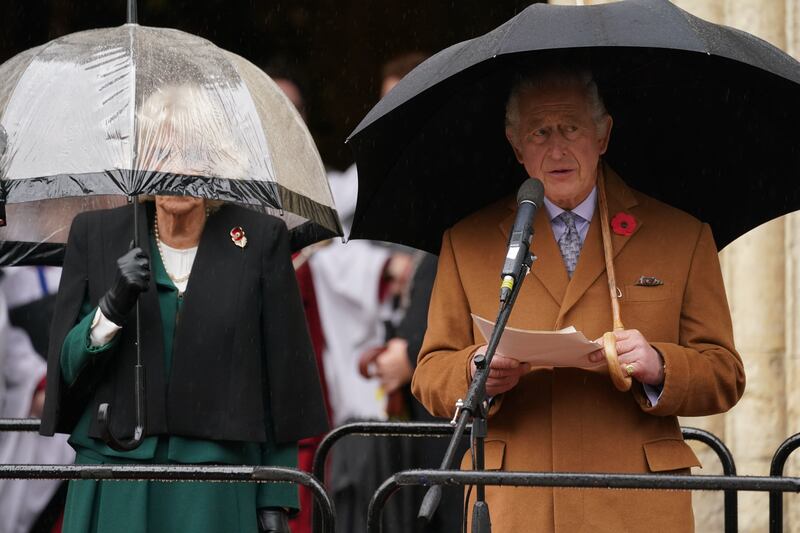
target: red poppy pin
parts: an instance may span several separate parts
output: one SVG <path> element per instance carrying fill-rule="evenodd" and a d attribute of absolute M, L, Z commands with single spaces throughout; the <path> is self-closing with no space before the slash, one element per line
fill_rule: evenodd
<path fill-rule="evenodd" d="M 247 244 L 247 239 L 244 230 L 238 226 L 233 228 L 230 232 L 230 236 L 233 243 L 240 248 L 244 248 Z"/>
<path fill-rule="evenodd" d="M 613 216 L 610 222 L 612 229 L 616 234 L 624 236 L 629 236 L 634 232 L 637 225 L 636 219 L 631 214 L 620 212 Z"/>

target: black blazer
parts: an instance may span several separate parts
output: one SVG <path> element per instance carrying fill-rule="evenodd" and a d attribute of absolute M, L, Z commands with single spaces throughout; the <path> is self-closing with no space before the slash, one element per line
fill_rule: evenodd
<path fill-rule="evenodd" d="M 284 444 L 328 430 L 319 377 L 291 261 L 288 230 L 280 219 L 228 204 L 208 218 L 200 243 L 176 328 L 169 382 L 165 379 L 161 317 L 153 278 L 147 291 L 140 295 L 142 354 L 146 375 L 146 435 L 166 434 L 206 439 L 263 442 L 270 439 Z M 70 231 L 51 334 L 48 361 L 47 393 L 40 433 L 70 432 L 88 405 L 95 413 L 100 402 L 112 403 L 112 431 L 123 439 L 131 436 L 134 426 L 135 311 L 129 315 L 114 349 L 88 365 L 71 388 L 61 379 L 60 354 L 65 337 L 76 322 L 84 299 L 95 305 L 116 279 L 116 259 L 128 250 L 133 232 L 132 206 L 84 213 L 75 218 Z M 139 206 L 139 229 L 143 249 L 148 253 L 154 207 Z M 248 241 L 245 249 L 234 245 L 229 231 L 241 225 Z M 95 420 L 90 427 L 90 437 L 101 436 Z"/>

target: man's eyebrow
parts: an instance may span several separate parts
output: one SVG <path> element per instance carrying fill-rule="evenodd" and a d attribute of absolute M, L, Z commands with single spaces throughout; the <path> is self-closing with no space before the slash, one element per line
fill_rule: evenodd
<path fill-rule="evenodd" d="M 559 120 L 555 121 L 555 125 L 562 125 L 566 123 L 575 124 L 580 124 L 588 121 L 576 114 L 569 113 L 562 116 Z M 523 120 L 522 123 L 524 128 L 529 129 L 536 129 L 542 126 L 545 122 L 544 117 L 536 116 L 532 117 L 530 116 Z"/>

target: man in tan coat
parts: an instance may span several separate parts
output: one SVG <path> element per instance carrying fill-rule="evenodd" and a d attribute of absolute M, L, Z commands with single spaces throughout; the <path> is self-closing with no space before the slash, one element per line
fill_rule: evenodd
<path fill-rule="evenodd" d="M 650 472 L 685 473 L 700 463 L 682 438 L 677 416 L 701 416 L 727 411 L 741 398 L 745 382 L 743 366 L 733 344 L 732 328 L 715 245 L 708 225 L 627 187 L 600 158 L 608 145 L 612 124 L 589 74 L 578 70 L 549 70 L 518 80 L 507 105 L 507 137 L 528 174 L 544 181 L 546 204 L 535 216 L 532 250 L 538 257 L 518 297 L 508 326 L 538 330 L 554 330 L 572 325 L 592 339 L 613 328 L 596 196 L 599 175 L 604 175 L 622 317 L 627 329 L 616 334 L 621 368 L 635 380 L 630 392 L 619 392 L 612 386 L 606 365 L 595 369 L 533 367 L 515 361 L 513 353 L 494 356 L 486 393 L 492 398 L 486 452 L 486 469 L 517 471 L 644 473 Z M 464 398 L 474 371 L 473 357 L 486 346 L 469 313 L 493 319 L 498 310 L 499 276 L 517 203 L 508 197 L 464 219 L 445 233 L 429 315 L 429 324 L 413 383 L 413 392 L 434 415 L 452 417 L 457 399 Z M 560 532 L 693 531 L 690 492 L 489 487 L 486 491 L 494 533 L 556 531 Z M 593 362 L 604 359 L 601 351 L 588 356 Z M 462 467 L 470 468 L 468 455 Z"/>

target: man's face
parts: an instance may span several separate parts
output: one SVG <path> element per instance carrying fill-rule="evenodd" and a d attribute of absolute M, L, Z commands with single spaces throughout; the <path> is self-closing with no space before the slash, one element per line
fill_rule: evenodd
<path fill-rule="evenodd" d="M 585 93 L 580 87 L 572 85 L 564 87 L 544 88 L 535 93 L 523 92 L 519 99 L 519 123 L 506 129 L 506 134 L 514 149 L 518 161 L 523 164 L 529 176 L 540 179 L 544 184 L 546 197 L 563 209 L 573 209 L 585 199 L 596 184 L 598 159 L 606 150 L 612 123 L 610 116 L 606 116 L 599 125 L 593 120 L 592 111 Z"/>

